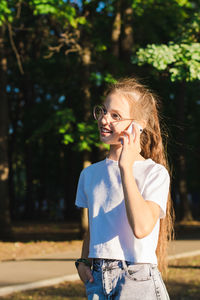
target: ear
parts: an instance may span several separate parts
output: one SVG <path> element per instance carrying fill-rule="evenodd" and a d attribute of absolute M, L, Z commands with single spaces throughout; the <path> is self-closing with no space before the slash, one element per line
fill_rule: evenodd
<path fill-rule="evenodd" d="M 147 121 L 143 119 L 139 121 L 139 123 L 142 127 L 144 130 L 147 124 Z"/>

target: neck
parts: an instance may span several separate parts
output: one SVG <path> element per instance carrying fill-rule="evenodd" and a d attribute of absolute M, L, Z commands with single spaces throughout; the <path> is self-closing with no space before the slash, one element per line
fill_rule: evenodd
<path fill-rule="evenodd" d="M 110 159 L 117 161 L 119 160 L 122 148 L 122 145 L 120 144 L 118 145 L 110 145 L 110 149 L 108 157 Z"/>
<path fill-rule="evenodd" d="M 120 144 L 116 144 L 118 145 L 110 145 L 110 149 L 109 153 L 108 158 L 113 160 L 115 161 L 119 161 L 119 160 L 121 153 L 122 149 L 122 145 Z M 136 155 L 135 161 L 141 160 L 145 160 L 145 158 L 138 153 L 137 157 Z"/>

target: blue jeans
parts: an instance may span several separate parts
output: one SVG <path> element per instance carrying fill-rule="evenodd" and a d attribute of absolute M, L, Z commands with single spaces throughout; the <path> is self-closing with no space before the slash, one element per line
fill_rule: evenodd
<path fill-rule="evenodd" d="M 159 272 L 156 265 L 150 264 L 134 264 L 129 262 L 117 260 L 99 259 L 94 259 L 92 273 L 94 278 L 94 282 L 90 283 L 88 280 L 85 284 L 88 300 L 108 300 L 112 299 L 119 300 L 169 300 L 169 296 L 166 289 L 165 285 Z"/>

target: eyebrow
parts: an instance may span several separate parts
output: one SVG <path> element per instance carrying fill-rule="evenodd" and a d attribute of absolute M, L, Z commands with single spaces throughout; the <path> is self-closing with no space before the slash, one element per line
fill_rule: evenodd
<path fill-rule="evenodd" d="M 114 110 L 110 110 L 117 113 L 121 116 L 121 112 L 115 109 Z M 102 105 L 106 110 L 108 109 L 104 106 L 106 105 Z"/>

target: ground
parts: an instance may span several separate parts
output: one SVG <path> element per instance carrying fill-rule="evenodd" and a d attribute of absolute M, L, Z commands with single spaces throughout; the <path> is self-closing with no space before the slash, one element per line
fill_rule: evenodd
<path fill-rule="evenodd" d="M 20 259 L 36 257 L 42 255 L 61 252 L 70 251 L 81 247 L 82 241 L 77 239 L 79 236 L 79 227 L 77 223 L 45 223 L 18 222 L 14 224 L 12 228 L 13 234 L 13 238 L 9 241 L 0 241 L 0 261 L 11 260 L 16 260 Z"/>
<path fill-rule="evenodd" d="M 165 277 L 165 281 L 171 300 L 200 300 L 200 255 L 195 257 L 187 258 L 171 261 L 169 269 L 167 279 Z M 75 300 L 86 300 L 84 286 L 80 280 L 75 282 L 67 282 L 57 285 L 50 287 L 29 291 L 13 294 L 9 296 L 5 296 L 0 299 L 9 300 L 68 300 L 70 299 Z"/>
<path fill-rule="evenodd" d="M 63 224 L 32 224 L 17 224 L 13 229 L 15 236 L 15 242 L 0 242 L 0 260 L 6 260 L 19 259 L 36 256 L 43 254 L 67 251 L 72 251 L 81 245 L 81 240 L 73 240 L 69 241 L 69 236 L 77 235 L 78 229 L 76 224 L 72 225 L 69 231 L 69 225 Z M 170 261 L 167 277 L 164 278 L 171 300 L 200 300 L 200 256 L 192 257 Z M 2 297 L 0 299 L 15 300 L 67 300 L 71 299 L 76 300 L 86 300 L 84 286 L 80 280 L 75 282 L 67 282 L 50 287 L 29 291 L 14 294 Z M 195 238 L 199 237 L 199 222 L 194 224 L 179 224 L 177 228 L 178 235 L 181 236 L 185 234 Z M 46 237 L 54 237 L 54 241 L 41 240 Z M 33 241 L 30 241 L 30 237 L 32 237 Z M 30 233 L 28 238 L 27 232 Z M 62 241 L 66 239 L 67 241 Z"/>

